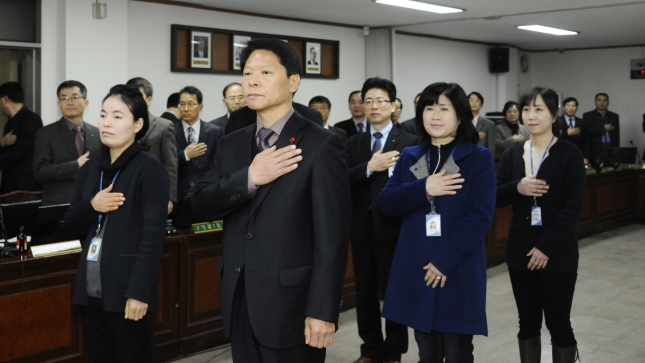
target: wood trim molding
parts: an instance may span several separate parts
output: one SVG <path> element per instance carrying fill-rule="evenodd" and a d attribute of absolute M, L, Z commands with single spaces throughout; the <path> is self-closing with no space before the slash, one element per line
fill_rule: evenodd
<path fill-rule="evenodd" d="M 507 47 L 518 48 L 515 46 L 504 44 L 484 42 L 454 38 L 440 36 L 420 33 L 411 32 L 396 30 L 396 34 L 412 36 L 450 41 L 483 45 L 494 47 Z"/>

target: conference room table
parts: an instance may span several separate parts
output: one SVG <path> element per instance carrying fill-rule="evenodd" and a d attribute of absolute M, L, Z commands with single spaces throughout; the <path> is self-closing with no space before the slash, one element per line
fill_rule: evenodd
<path fill-rule="evenodd" d="M 82 329 L 78 309 L 71 301 L 79 253 L 36 258 L 29 254 L 0 259 L 0 362 L 90 362 L 89 355 L 82 337 Z M 220 301 L 220 279 L 215 270 L 222 255 L 221 230 L 195 234 L 192 229 L 183 229 L 180 234 L 166 236 L 162 260 L 158 275 L 160 300 L 155 331 L 155 358 L 160 362 L 228 344 L 223 332 Z M 622 170 L 587 176 L 584 210 L 577 226 L 580 239 L 634 223 L 645 223 L 645 170 Z M 492 227 L 486 237 L 488 266 L 493 266 L 505 262 L 506 241 L 512 212 L 509 207 L 496 210 Z M 345 278 L 342 309 L 346 310 L 355 307 L 355 296 L 351 250 Z"/>

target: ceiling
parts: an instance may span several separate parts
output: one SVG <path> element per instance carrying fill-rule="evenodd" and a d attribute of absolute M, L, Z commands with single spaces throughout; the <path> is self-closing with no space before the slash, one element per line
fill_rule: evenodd
<path fill-rule="evenodd" d="M 639 45 L 645 44 L 645 1 L 597 0 L 487 0 L 483 1 L 457 0 L 422 0 L 430 3 L 466 9 L 461 13 L 443 15 L 377 4 L 370 0 L 182 0 L 175 1 L 228 10 L 275 16 L 359 26 L 380 27 L 394 27 L 399 31 L 479 42 L 508 45 L 528 50 L 540 50 Z M 581 32 L 573 36 L 555 36 L 516 29 L 517 25 L 531 25 L 536 24 L 555 27 Z"/>

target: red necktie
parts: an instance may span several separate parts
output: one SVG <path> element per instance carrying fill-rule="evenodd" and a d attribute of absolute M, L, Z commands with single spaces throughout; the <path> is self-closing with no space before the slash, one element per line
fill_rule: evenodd
<path fill-rule="evenodd" d="M 75 133 L 74 140 L 77 151 L 79 156 L 83 155 L 84 147 L 84 141 L 81 132 L 81 126 L 75 126 L 74 129 Z"/>

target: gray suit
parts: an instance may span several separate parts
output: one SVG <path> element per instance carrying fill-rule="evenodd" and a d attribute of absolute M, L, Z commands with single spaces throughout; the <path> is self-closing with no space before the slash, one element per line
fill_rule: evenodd
<path fill-rule="evenodd" d="M 148 153 L 156 157 L 167 169 L 170 179 L 170 193 L 169 200 L 173 202 L 176 207 L 177 201 L 177 186 L 178 166 L 176 140 L 174 125 L 171 121 L 149 114 L 150 124 L 149 129 L 142 139 L 149 148 Z"/>
<path fill-rule="evenodd" d="M 487 148 L 491 151 L 492 155 L 495 155 L 496 147 L 496 142 L 495 123 L 487 119 L 480 115 L 477 123 L 476 128 L 478 132 L 482 132 L 486 134 L 484 138 L 479 140 L 478 144 Z"/>
<path fill-rule="evenodd" d="M 58 121 L 39 129 L 36 134 L 34 147 L 33 164 L 33 172 L 35 180 L 43 183 L 42 205 L 52 205 L 69 203 L 71 199 L 74 185 L 79 167 L 77 160 L 79 156 L 74 141 L 74 132 L 70 130 L 68 123 L 64 117 Z M 90 151 L 89 157 L 93 158 L 100 154 L 102 145 L 98 128 L 83 121 L 84 137 L 84 153 Z"/>
<path fill-rule="evenodd" d="M 495 161 L 499 161 L 501 158 L 505 150 L 516 143 L 513 138 L 513 134 L 511 129 L 505 123 L 501 123 L 495 127 L 496 141 L 496 146 Z M 518 134 L 524 135 L 525 140 L 529 140 L 531 136 L 527 129 L 518 121 L 519 129 Z"/>
<path fill-rule="evenodd" d="M 225 131 L 226 123 L 227 125 L 229 118 L 227 113 L 226 115 L 224 115 L 209 122 L 221 128 L 222 137 L 225 133 Z"/>

